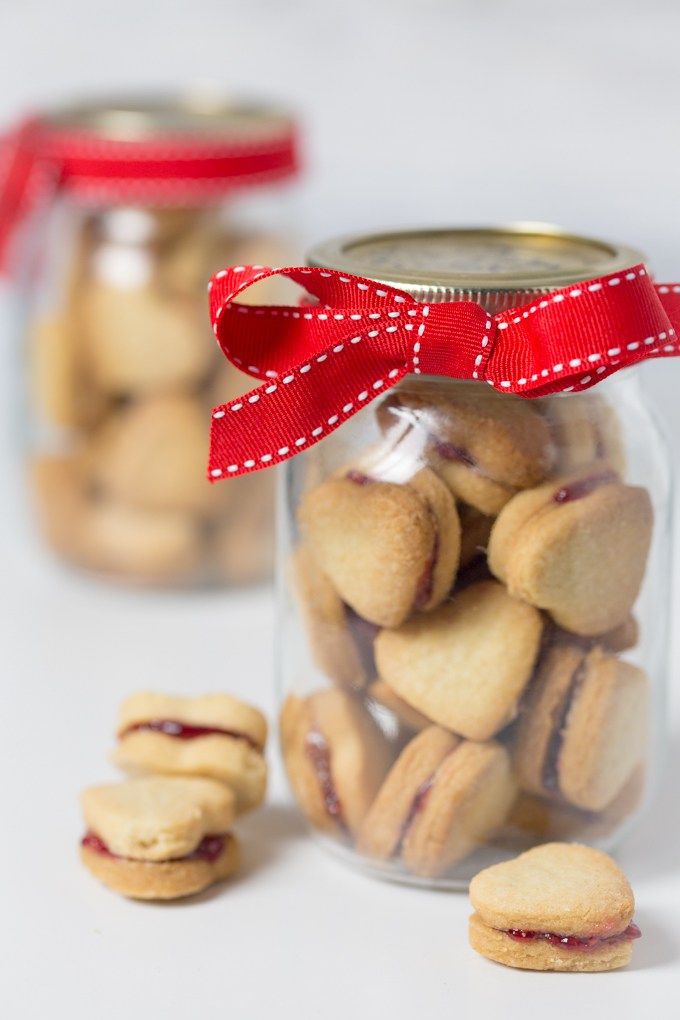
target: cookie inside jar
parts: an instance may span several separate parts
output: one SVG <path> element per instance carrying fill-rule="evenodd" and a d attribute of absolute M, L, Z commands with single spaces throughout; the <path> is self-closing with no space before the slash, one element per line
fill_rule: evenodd
<path fill-rule="evenodd" d="M 294 797 L 325 847 L 370 873 L 408 883 L 460 888 L 482 867 L 538 843 L 567 838 L 609 848 L 632 821 L 648 796 L 654 760 L 657 641 L 663 643 L 663 623 L 654 617 L 660 562 L 658 500 L 663 491 L 654 457 L 646 455 L 653 432 L 628 375 L 590 391 L 523 398 L 477 382 L 410 374 L 321 444 L 291 461 L 284 495 L 288 542 L 281 561 L 287 613 L 282 633 L 282 750 Z M 335 713 L 318 711 L 318 705 L 331 694 L 343 704 Z M 374 278 L 404 286 L 404 281 L 383 266 Z"/>
<path fill-rule="evenodd" d="M 91 177 L 81 179 L 76 166 L 67 193 L 56 197 L 46 230 L 27 319 L 29 434 L 29 475 L 43 538 L 63 560 L 108 578 L 154 587 L 239 586 L 268 579 L 273 569 L 273 477 L 237 480 L 229 487 L 212 488 L 206 478 L 207 440 L 212 406 L 252 386 L 248 376 L 226 360 L 215 341 L 208 314 L 207 285 L 213 273 L 226 264 L 279 264 L 293 257 L 284 196 L 278 214 L 269 189 L 278 191 L 295 170 L 291 118 L 268 107 L 167 97 L 137 101 L 129 97 L 111 104 L 88 104 L 52 114 L 46 122 L 66 153 L 76 143 L 91 152 Z M 268 303 L 279 301 L 278 280 L 263 282 L 258 297 Z M 277 155 L 277 172 L 264 173 L 263 163 Z"/>

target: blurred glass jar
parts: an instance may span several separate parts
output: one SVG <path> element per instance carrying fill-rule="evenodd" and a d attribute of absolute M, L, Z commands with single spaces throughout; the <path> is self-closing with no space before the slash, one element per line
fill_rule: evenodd
<path fill-rule="evenodd" d="M 154 585 L 241 584 L 266 579 L 273 566 L 273 480 L 265 475 L 216 489 L 205 481 L 210 406 L 248 388 L 249 380 L 224 360 L 209 329 L 206 289 L 211 274 L 228 263 L 283 264 L 293 259 L 296 206 L 289 183 L 296 170 L 295 133 L 291 119 L 273 108 L 164 99 L 83 105 L 41 117 L 38 147 L 49 151 L 63 177 L 47 201 L 38 201 L 17 260 L 26 309 L 30 477 L 40 528 L 48 543 L 64 560 L 111 578 Z M 278 280 L 263 284 L 257 300 L 276 304 Z"/>
<path fill-rule="evenodd" d="M 375 875 L 415 884 L 460 888 L 482 867 L 543 841 L 572 840 L 610 848 L 637 816 L 649 793 L 660 756 L 667 661 L 670 554 L 669 466 L 663 441 L 639 388 L 638 374 L 628 369 L 587 392 L 524 400 L 476 383 L 409 375 L 375 405 L 367 407 L 319 444 L 287 463 L 281 490 L 281 741 L 289 779 L 298 804 L 325 847 Z M 473 299 L 494 313 L 529 302 L 537 294 L 640 262 L 637 253 L 533 225 L 495 231 L 418 232 L 336 241 L 314 251 L 309 262 L 403 288 L 422 301 Z"/>

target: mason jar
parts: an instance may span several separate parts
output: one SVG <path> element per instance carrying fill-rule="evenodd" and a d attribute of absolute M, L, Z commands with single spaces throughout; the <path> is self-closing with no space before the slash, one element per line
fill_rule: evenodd
<path fill-rule="evenodd" d="M 661 752 L 671 559 L 669 523 L 670 479 L 665 445 L 632 367 L 586 390 L 527 399 L 475 382 L 412 374 L 286 465 L 281 479 L 279 552 L 281 744 L 290 786 L 300 809 L 321 844 L 348 863 L 378 876 L 418 885 L 460 888 L 482 867 L 544 841 L 572 840 L 611 850 L 631 826 L 650 796 Z M 641 256 L 629 249 L 533 224 L 490 230 L 417 231 L 342 239 L 314 249 L 308 263 L 400 288 L 422 302 L 476 300 L 492 315 L 526 304 L 547 292 L 642 262 Z"/>
<path fill-rule="evenodd" d="M 88 103 L 47 113 L 18 132 L 16 166 L 29 153 L 36 164 L 32 179 L 44 182 L 38 198 L 32 200 L 30 180 L 18 219 L 23 220 L 10 267 L 23 301 L 27 384 L 27 468 L 37 525 L 46 543 L 66 562 L 108 578 L 155 586 L 233 585 L 263 580 L 273 569 L 273 479 L 264 475 L 218 491 L 206 483 L 206 428 L 212 404 L 241 390 L 244 376 L 220 356 L 209 326 L 206 287 L 212 273 L 227 262 L 280 264 L 293 258 L 297 204 L 289 186 L 298 165 L 293 118 L 273 107 L 192 98 L 154 97 Z M 276 279 L 264 285 L 264 301 L 277 302 Z"/>

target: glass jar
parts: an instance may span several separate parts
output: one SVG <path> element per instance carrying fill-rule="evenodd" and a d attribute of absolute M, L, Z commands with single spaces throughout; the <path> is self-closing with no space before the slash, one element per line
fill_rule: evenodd
<path fill-rule="evenodd" d="M 212 273 L 227 261 L 278 265 L 294 257 L 294 208 L 287 183 L 297 167 L 293 126 L 289 116 L 265 107 L 164 99 L 84 105 L 41 117 L 42 148 L 60 153 L 62 183 L 32 216 L 15 272 L 25 279 L 29 473 L 39 527 L 49 546 L 68 562 L 116 580 L 163 586 L 248 583 L 268 577 L 273 566 L 273 479 L 266 476 L 242 480 L 220 491 L 206 482 L 206 430 L 212 405 L 243 389 L 245 377 L 221 357 L 208 323 L 206 287 Z M 262 285 L 264 302 L 277 303 L 277 278 Z"/>
<path fill-rule="evenodd" d="M 641 393 L 635 369 L 627 369 L 584 392 L 525 399 L 476 383 L 412 374 L 287 465 L 281 484 L 280 598 L 281 742 L 289 781 L 298 804 L 322 844 L 346 861 L 380 877 L 427 886 L 462 888 L 480 868 L 541 842 L 569 839 L 611 849 L 649 798 L 660 753 L 666 672 L 670 566 L 669 469 L 663 441 Z M 428 301 L 474 299 L 493 314 L 529 302 L 533 296 L 642 261 L 636 253 L 535 225 L 488 231 L 415 232 L 333 242 L 314 251 L 309 264 L 365 276 Z"/>

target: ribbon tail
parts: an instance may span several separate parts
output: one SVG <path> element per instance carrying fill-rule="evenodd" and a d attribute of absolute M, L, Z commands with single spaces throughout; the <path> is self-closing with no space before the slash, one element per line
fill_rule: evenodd
<path fill-rule="evenodd" d="M 273 466 L 310 448 L 405 376 L 410 368 L 400 344 L 377 344 L 365 338 L 355 337 L 338 343 L 279 377 L 263 384 L 236 400 L 217 407 L 212 411 L 208 479 L 213 482 Z"/>

